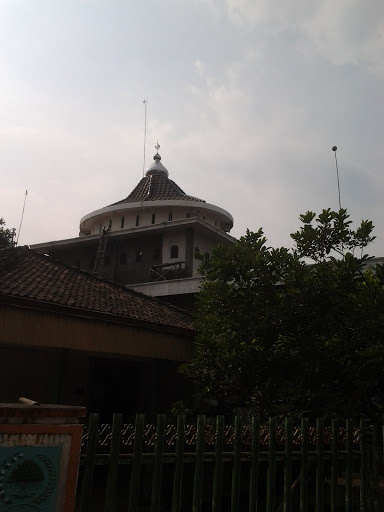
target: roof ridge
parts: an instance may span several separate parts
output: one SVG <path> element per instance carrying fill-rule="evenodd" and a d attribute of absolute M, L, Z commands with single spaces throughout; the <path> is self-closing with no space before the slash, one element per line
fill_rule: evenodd
<path fill-rule="evenodd" d="M 22 246 L 18 247 L 14 247 L 4 248 L 0 250 L 0 271 L 6 271 L 18 262 L 26 252 L 30 250 L 28 246 Z"/>
<path fill-rule="evenodd" d="M 28 246 L 25 246 L 25 250 L 30 251 L 30 255 L 37 256 L 42 259 L 47 259 L 56 265 L 76 272 L 91 278 L 105 283 L 114 287 L 114 288 L 122 290 L 136 296 L 144 298 L 162 306 L 166 306 L 187 315 L 192 318 L 191 313 L 186 310 L 165 302 L 157 298 L 135 290 L 130 288 L 123 284 L 116 281 L 110 280 L 94 274 L 76 266 L 64 263 L 56 259 L 50 255 L 46 255 L 40 252 L 31 250 Z"/>
<path fill-rule="evenodd" d="M 153 179 L 153 175 L 150 175 L 149 178 L 148 190 L 147 197 L 150 198 L 153 194 L 154 183 L 152 177 Z"/>

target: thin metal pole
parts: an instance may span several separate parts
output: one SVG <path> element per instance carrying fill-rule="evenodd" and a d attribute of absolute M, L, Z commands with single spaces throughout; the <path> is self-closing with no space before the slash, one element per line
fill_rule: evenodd
<path fill-rule="evenodd" d="M 334 150 L 336 169 L 337 178 L 338 190 L 339 208 L 341 211 L 341 202 L 340 189 L 339 174 L 337 157 L 336 153 L 337 151 L 337 147 L 333 145 L 332 150 L 333 152 Z"/>
<path fill-rule="evenodd" d="M 143 102 L 145 106 L 144 132 L 144 138 L 143 163 L 143 178 L 144 176 L 145 169 L 146 151 L 146 134 L 147 116 L 147 106 L 148 100 L 144 99 Z"/>
<path fill-rule="evenodd" d="M 18 244 L 18 242 L 21 229 L 23 219 L 25 208 L 26 200 L 28 192 L 26 189 L 25 194 L 23 206 L 21 219 L 18 231 L 16 242 L 16 247 Z"/>

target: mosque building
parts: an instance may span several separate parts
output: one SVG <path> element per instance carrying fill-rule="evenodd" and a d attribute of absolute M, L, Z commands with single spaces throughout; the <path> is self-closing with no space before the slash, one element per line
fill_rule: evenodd
<path fill-rule="evenodd" d="M 227 211 L 204 200 L 186 194 L 175 182 L 171 180 L 158 152 L 160 147 L 157 143 L 153 164 L 147 170 L 145 175 L 127 197 L 112 204 L 85 215 L 80 221 L 79 237 L 31 245 L 31 249 L 47 254 L 67 264 L 71 264 L 85 271 L 94 273 L 105 279 L 116 281 L 145 294 L 160 298 L 180 307 L 188 309 L 192 308 L 194 294 L 198 293 L 201 280 L 198 271 L 202 258 L 208 258 L 213 247 L 219 244 L 231 244 L 235 239 L 228 234 L 233 226 L 233 218 Z"/>

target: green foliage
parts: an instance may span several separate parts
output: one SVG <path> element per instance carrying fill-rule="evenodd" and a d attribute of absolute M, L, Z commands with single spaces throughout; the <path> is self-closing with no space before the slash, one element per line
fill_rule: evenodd
<path fill-rule="evenodd" d="M 3 218 L 0 218 L 0 249 L 11 247 L 13 244 L 14 230 L 9 229 L 5 227 L 5 222 Z"/>
<path fill-rule="evenodd" d="M 198 408 L 208 410 L 207 404 L 218 404 L 217 412 L 231 412 L 235 408 L 245 408 L 262 415 L 307 415 L 378 416 L 384 409 L 384 336 L 384 266 L 366 267 L 368 256 L 354 256 L 355 249 L 363 250 L 373 239 L 371 222 L 363 221 L 358 229 L 353 232 L 347 211 L 324 210 L 319 216 L 311 212 L 299 217 L 303 225 L 299 231 L 291 235 L 297 246 L 293 249 L 268 247 L 262 231 L 250 232 L 230 246 L 217 246 L 209 260 L 203 262 L 200 268 L 203 278 L 203 286 L 198 298 L 197 337 L 194 359 L 181 370 L 196 383 Z M 308 265 L 302 260 L 309 257 L 317 263 Z"/>
<path fill-rule="evenodd" d="M 296 242 L 296 246 L 298 254 L 303 257 L 308 257 L 317 262 L 322 261 L 335 252 L 344 257 L 348 249 L 353 254 L 358 247 L 362 250 L 371 242 L 376 238 L 371 236 L 373 225 L 371 221 L 363 220 L 357 230 L 353 231 L 350 227 L 352 223 L 345 209 L 341 209 L 337 212 L 326 209 L 316 218 L 316 214 L 312 212 L 308 212 L 304 215 L 300 215 L 300 219 L 303 225 L 296 233 L 291 234 L 292 239 Z M 315 219 L 317 226 L 312 226 Z"/>

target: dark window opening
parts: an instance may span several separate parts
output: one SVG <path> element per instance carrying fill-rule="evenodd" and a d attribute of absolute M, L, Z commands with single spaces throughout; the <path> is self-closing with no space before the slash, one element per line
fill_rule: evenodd
<path fill-rule="evenodd" d="M 190 218 L 190 214 L 189 212 L 186 214 L 186 218 Z"/>
<path fill-rule="evenodd" d="M 127 258 L 125 253 L 121 253 L 123 254 L 120 254 L 120 263 L 121 265 L 125 265 L 127 261 Z"/>
<path fill-rule="evenodd" d="M 172 221 L 173 215 L 171 211 L 169 213 L 169 221 Z"/>
<path fill-rule="evenodd" d="M 196 246 L 195 249 L 195 258 L 197 259 L 201 259 L 201 255 L 199 247 Z"/>
<path fill-rule="evenodd" d="M 171 245 L 170 258 L 177 258 L 178 256 L 178 247 L 177 245 L 173 245 L 172 247 Z"/>
<path fill-rule="evenodd" d="M 112 226 L 112 221 L 110 218 L 109 222 L 109 226 L 108 226 L 110 230 Z"/>
<path fill-rule="evenodd" d="M 140 249 L 138 252 L 137 250 L 136 257 L 136 262 L 138 262 L 142 261 L 143 255 L 143 253 Z"/>
<path fill-rule="evenodd" d="M 154 260 L 158 260 L 160 258 L 160 254 L 161 254 L 160 248 L 155 248 L 153 252 L 153 256 Z"/>
<path fill-rule="evenodd" d="M 153 225 L 155 222 L 155 215 L 153 212 L 151 222 Z"/>
<path fill-rule="evenodd" d="M 121 219 L 121 229 L 125 227 L 124 226 L 125 219 L 123 216 Z"/>
<path fill-rule="evenodd" d="M 102 229 L 102 224 L 100 224 L 99 227 L 99 233 L 101 233 Z"/>
<path fill-rule="evenodd" d="M 140 217 L 138 214 L 136 217 L 136 226 L 139 226 L 140 221 Z"/>

